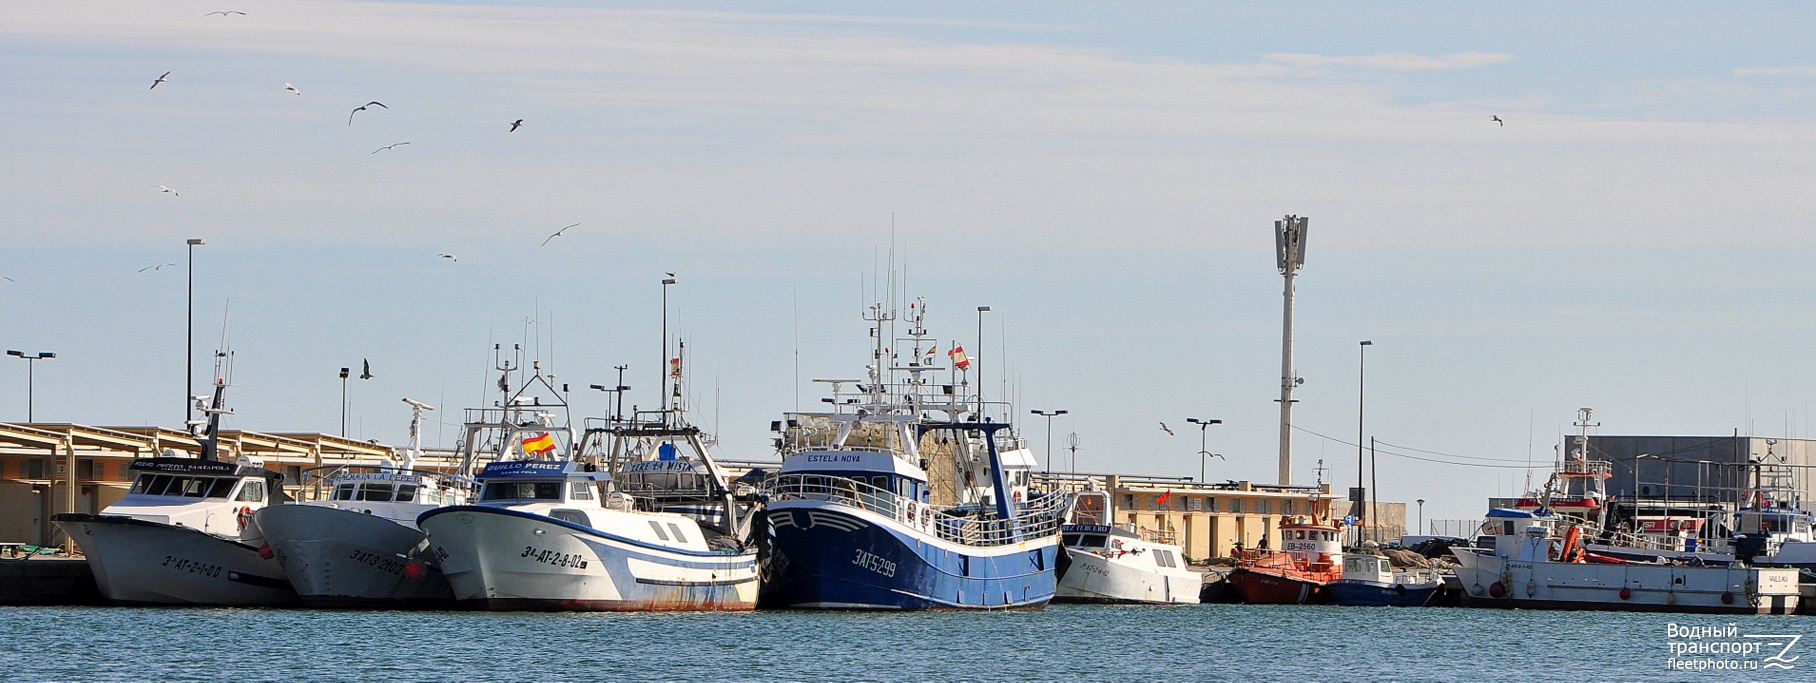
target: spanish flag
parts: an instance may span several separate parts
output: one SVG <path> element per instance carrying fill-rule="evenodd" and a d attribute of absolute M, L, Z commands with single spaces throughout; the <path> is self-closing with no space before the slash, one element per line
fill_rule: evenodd
<path fill-rule="evenodd" d="M 952 362 L 954 367 L 961 369 L 968 369 L 971 363 L 969 357 L 964 350 L 962 346 L 956 346 L 947 352 L 949 357 Z"/>
<path fill-rule="evenodd" d="M 549 452 L 555 450 L 555 444 L 552 436 L 548 433 L 544 433 L 540 435 L 532 438 L 525 438 L 522 443 L 522 449 L 525 454 L 536 455 Z"/>

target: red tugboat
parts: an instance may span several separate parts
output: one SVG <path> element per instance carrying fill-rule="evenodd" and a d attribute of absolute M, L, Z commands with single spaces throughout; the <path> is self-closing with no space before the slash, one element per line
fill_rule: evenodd
<path fill-rule="evenodd" d="M 1282 551 L 1245 550 L 1238 553 L 1236 567 L 1229 579 L 1238 595 L 1246 604 L 1314 604 L 1329 601 L 1326 586 L 1330 581 L 1342 578 L 1342 552 L 1338 527 L 1306 516 L 1284 517 L 1280 527 Z"/>

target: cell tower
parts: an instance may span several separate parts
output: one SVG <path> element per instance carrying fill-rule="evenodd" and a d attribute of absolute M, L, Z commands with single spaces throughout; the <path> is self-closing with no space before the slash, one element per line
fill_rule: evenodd
<path fill-rule="evenodd" d="M 1293 364 L 1293 317 L 1294 277 L 1303 264 L 1308 218 L 1289 215 L 1275 222 L 1277 255 L 1277 266 L 1284 279 L 1283 348 L 1282 357 L 1279 440 L 1279 485 L 1291 485 L 1291 429 L 1292 393 L 1296 386 L 1303 383 L 1303 379 L 1297 376 Z"/>

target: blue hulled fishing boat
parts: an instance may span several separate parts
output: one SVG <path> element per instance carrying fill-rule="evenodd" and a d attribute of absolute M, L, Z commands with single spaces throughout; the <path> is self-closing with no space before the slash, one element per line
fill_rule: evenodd
<path fill-rule="evenodd" d="M 1054 596 L 1065 497 L 1031 491 L 1028 485 L 1034 458 L 1005 422 L 988 421 L 952 384 L 934 384 L 926 375 L 940 370 L 921 323 L 925 305 L 910 305 L 910 331 L 899 347 L 912 347 L 906 366 L 884 344 L 886 325 L 895 315 L 872 307 L 874 353 L 868 380 L 833 380 L 832 412 L 791 414 L 774 425 L 784 460 L 780 473 L 763 484 L 767 505 L 759 605 L 768 608 L 849 609 L 1039 609 Z M 857 384 L 857 396 L 842 394 L 844 384 Z"/>

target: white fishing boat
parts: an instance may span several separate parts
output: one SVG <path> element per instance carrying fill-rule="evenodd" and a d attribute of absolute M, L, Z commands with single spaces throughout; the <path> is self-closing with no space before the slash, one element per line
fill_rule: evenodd
<path fill-rule="evenodd" d="M 1105 491 L 1088 489 L 1074 494 L 1068 522 L 1061 529 L 1066 559 L 1061 561 L 1054 602 L 1075 603 L 1197 604 L 1202 588 L 1202 576 L 1186 567 L 1181 546 L 1145 537 L 1126 525 L 1111 524 L 1110 497 Z"/>
<path fill-rule="evenodd" d="M 676 405 L 657 412 L 654 420 L 615 421 L 588 436 L 611 445 L 612 458 L 578 457 L 589 448 L 574 442 L 572 431 L 550 423 L 551 412 L 536 411 L 537 421 L 505 420 L 521 426 L 504 438 L 505 450 L 479 473 L 480 499 L 476 505 L 451 506 L 428 511 L 418 518 L 457 600 L 467 605 L 496 610 L 649 611 L 734 611 L 755 609 L 758 582 L 755 552 L 735 531 L 748 525 L 708 453 L 698 429 L 682 422 Z M 654 510 L 656 499 L 636 497 L 617 488 L 610 470 L 638 462 L 668 462 L 690 471 L 696 461 L 706 470 L 722 507 L 715 517 L 729 522 L 729 530 L 703 526 L 697 515 Z"/>
<path fill-rule="evenodd" d="M 305 487 L 318 490 L 317 500 L 262 508 L 253 515 L 266 540 L 264 551 L 279 561 L 303 604 L 313 607 L 377 608 L 384 607 L 437 607 L 452 604 L 453 594 L 415 521 L 422 513 L 441 506 L 465 504 L 476 491 L 476 483 L 467 477 L 412 468 L 420 451 L 420 422 L 427 405 L 405 399 L 415 408 L 411 428 L 412 445 L 402 453 L 402 466 L 348 465 L 315 468 L 304 472 Z M 482 426 L 468 425 L 469 439 Z"/>
<path fill-rule="evenodd" d="M 86 557 L 102 596 L 117 604 L 253 606 L 287 604 L 298 600 L 278 562 L 261 554 L 262 535 L 254 520 L 255 512 L 282 497 L 282 475 L 244 456 L 236 464 L 218 461 L 218 432 L 226 382 L 222 379 L 215 384 L 212 404 L 202 408 L 209 417 L 200 458 L 157 457 L 135 460 L 129 467 L 138 474 L 127 495 L 98 514 L 60 513 L 51 518 L 76 543 Z"/>
<path fill-rule="evenodd" d="M 1452 548 L 1459 562 L 1454 573 L 1465 593 L 1465 601 L 1470 605 L 1544 609 L 1726 613 L 1791 614 L 1799 604 L 1799 569 L 1680 563 L 1643 563 L 1604 558 L 1592 562 L 1582 543 L 1580 527 L 1560 523 L 1559 518 L 1530 515 L 1516 524 L 1516 511 L 1495 511 L 1484 525 L 1484 532 L 1494 538 L 1491 548 Z M 1560 539 L 1556 531 L 1559 526 L 1568 526 Z M 1521 525 L 1518 536 L 1509 532 Z"/>

